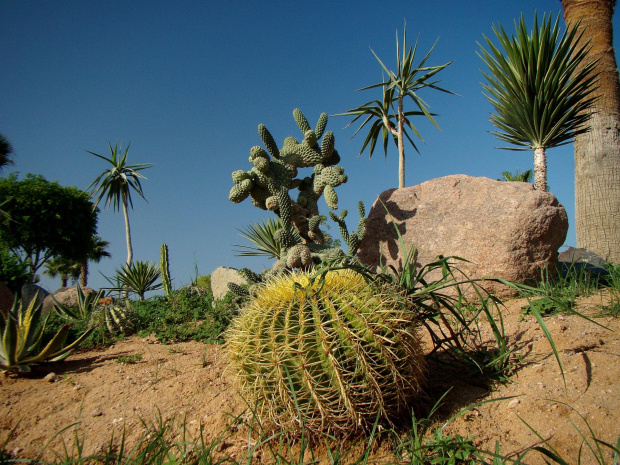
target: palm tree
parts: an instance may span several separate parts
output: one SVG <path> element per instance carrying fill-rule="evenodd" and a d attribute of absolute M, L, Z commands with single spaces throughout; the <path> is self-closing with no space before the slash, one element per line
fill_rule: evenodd
<path fill-rule="evenodd" d="M 110 169 L 103 172 L 88 186 L 87 190 L 92 187 L 91 197 L 97 197 L 93 207 L 96 208 L 99 202 L 105 197 L 105 204 L 107 209 L 112 205 L 114 210 L 118 211 L 122 206 L 125 222 L 127 250 L 128 250 L 127 263 L 129 266 L 132 262 L 133 257 L 128 210 L 128 206 L 133 207 L 131 192 L 132 189 L 140 195 L 145 200 L 140 182 L 140 178 L 147 179 L 137 171 L 151 167 L 153 165 L 149 163 L 126 165 L 129 145 L 122 156 L 119 155 L 121 151 L 117 144 L 113 147 L 109 143 L 110 154 L 110 158 L 89 151 L 89 153 L 111 164 Z"/>
<path fill-rule="evenodd" d="M 109 242 L 102 239 L 98 236 L 93 236 L 93 245 L 87 257 L 80 265 L 80 283 L 83 288 L 87 286 L 88 274 L 88 262 L 91 261 L 98 263 L 100 262 L 102 258 L 111 257 L 111 254 L 105 249 L 109 246 Z"/>
<path fill-rule="evenodd" d="M 489 73 L 482 72 L 489 84 L 483 84 L 487 97 L 497 113 L 491 115 L 491 121 L 499 130 L 491 133 L 496 137 L 517 147 L 499 147 L 511 150 L 534 150 L 535 188 L 544 192 L 547 188 L 546 149 L 571 143 L 575 136 L 587 132 L 589 115 L 583 111 L 591 106 L 595 98 L 592 94 L 595 87 L 594 63 L 586 61 L 587 45 L 577 45 L 581 35 L 576 28 L 570 28 L 560 36 L 558 16 L 552 29 L 551 16 L 544 15 L 540 29 L 535 15 L 533 32 L 528 35 L 523 15 L 516 27 L 516 36 L 509 37 L 501 26 L 493 28 L 505 55 L 485 36 L 490 52 L 481 47 L 479 55 L 489 68 Z"/>
<path fill-rule="evenodd" d="M 12 157 L 13 153 L 13 148 L 9 141 L 4 135 L 0 134 L 0 170 L 5 166 L 14 164 L 13 163 Z"/>
<path fill-rule="evenodd" d="M 501 181 L 531 182 L 533 174 L 533 171 L 530 169 L 523 172 L 522 173 L 518 168 L 514 173 L 509 171 L 503 171 L 501 174 L 504 179 L 497 179 Z"/>
<path fill-rule="evenodd" d="M 54 257 L 45 263 L 45 269 L 44 273 L 52 278 L 56 278 L 58 275 L 61 279 L 61 287 L 67 287 L 69 278 L 71 278 L 76 282 L 80 274 L 80 269 L 79 264 L 72 260 L 68 260 L 62 257 Z"/>
<path fill-rule="evenodd" d="M 612 20 L 616 0 L 562 0 L 565 21 L 569 24 L 579 24 L 579 28 L 583 31 L 582 42 L 590 42 L 589 58 L 596 62 L 595 72 L 599 75 L 598 87 L 594 92 L 594 96 L 598 98 L 592 107 L 586 112 L 590 114 L 591 132 L 578 135 L 575 139 L 574 151 L 575 163 L 575 218 L 577 246 L 591 251 L 615 264 L 620 264 L 620 228 L 618 224 L 618 212 L 620 212 L 620 143 L 618 129 L 620 125 L 620 82 L 613 44 L 613 31 Z"/>
<path fill-rule="evenodd" d="M 438 125 L 433 117 L 437 115 L 428 111 L 426 103 L 417 93 L 425 88 L 429 88 L 452 94 L 453 93 L 437 86 L 437 81 L 430 81 L 432 77 L 450 64 L 451 62 L 438 66 L 424 66 L 434 48 L 435 44 L 422 60 L 417 67 L 413 64 L 417 47 L 417 40 L 414 48 L 407 48 L 405 23 L 403 34 L 402 58 L 399 47 L 398 30 L 396 34 L 397 72 L 389 70 L 371 48 L 373 54 L 381 66 L 385 74 L 382 82 L 359 89 L 363 90 L 382 87 L 382 99 L 368 102 L 361 106 L 335 116 L 355 116 L 348 126 L 362 117 L 366 117 L 353 136 L 354 137 L 367 123 L 372 122 L 360 153 L 370 144 L 369 151 L 369 158 L 371 158 L 378 139 L 381 133 L 383 143 L 384 155 L 387 156 L 388 139 L 391 136 L 398 149 L 399 155 L 399 188 L 405 187 L 405 172 L 404 137 L 408 140 L 416 151 L 419 151 L 407 131 L 407 126 L 422 141 L 422 137 L 409 118 L 413 116 L 425 116 L 439 129 Z M 406 96 L 412 100 L 417 110 L 405 112 L 403 107 Z"/>

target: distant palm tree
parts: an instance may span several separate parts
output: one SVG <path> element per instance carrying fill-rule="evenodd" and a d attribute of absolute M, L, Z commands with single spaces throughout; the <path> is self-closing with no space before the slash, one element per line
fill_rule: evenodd
<path fill-rule="evenodd" d="M 388 69 L 371 48 L 373 54 L 388 77 L 384 78 L 382 82 L 359 89 L 363 90 L 381 87 L 383 92 L 381 101 L 375 100 L 335 116 L 355 116 L 349 126 L 360 118 L 365 117 L 364 121 L 356 131 L 354 137 L 368 122 L 373 121 L 360 152 L 360 155 L 370 143 L 369 154 L 371 158 L 380 133 L 382 137 L 384 153 L 386 157 L 388 142 L 390 136 L 397 146 L 399 154 L 399 188 L 405 187 L 405 171 L 404 138 L 406 137 L 417 152 L 417 148 L 407 131 L 407 126 L 418 138 L 422 139 L 420 134 L 410 120 L 410 116 L 424 116 L 438 128 L 434 115 L 428 111 L 426 102 L 418 94 L 423 88 L 429 88 L 452 94 L 453 93 L 436 85 L 438 81 L 430 80 L 452 62 L 437 66 L 424 66 L 434 47 L 434 45 L 417 66 L 413 65 L 417 48 L 417 41 L 414 47 L 407 48 L 405 23 L 403 34 L 402 57 L 399 48 L 398 32 L 396 37 L 397 72 Z M 404 102 L 407 97 L 412 101 L 417 110 L 411 111 L 404 111 Z"/>
<path fill-rule="evenodd" d="M 80 267 L 75 261 L 66 259 L 62 257 L 54 257 L 45 263 L 46 270 L 42 273 L 49 276 L 52 278 L 60 277 L 61 281 L 61 287 L 67 287 L 70 278 L 77 282 L 80 272 Z"/>
<path fill-rule="evenodd" d="M 109 246 L 109 242 L 102 239 L 98 236 L 93 237 L 93 246 L 86 259 L 80 265 L 80 281 L 83 288 L 87 286 L 88 272 L 88 262 L 91 261 L 98 263 L 100 262 L 102 258 L 111 257 L 111 254 L 105 249 Z"/>
<path fill-rule="evenodd" d="M 533 32 L 529 35 L 522 15 L 520 21 L 516 24 L 516 36 L 509 37 L 502 27 L 492 27 L 505 55 L 485 36 L 490 52 L 481 47 L 479 55 L 491 72 L 483 74 L 489 84 L 482 84 L 489 100 L 497 113 L 491 115 L 491 121 L 499 130 L 491 133 L 497 138 L 518 147 L 500 147 L 511 150 L 534 150 L 535 189 L 547 191 L 547 180 L 546 149 L 571 143 L 574 137 L 589 130 L 588 122 L 589 114 L 584 111 L 592 105 L 595 99 L 591 95 L 596 87 L 597 75 L 594 71 L 595 62 L 587 62 L 588 44 L 578 46 L 582 33 L 577 33 L 577 27 L 570 27 L 560 38 L 558 17 L 552 29 L 551 18 L 544 15 L 540 29 L 535 15 Z"/>
<path fill-rule="evenodd" d="M 118 211 L 122 207 L 125 221 L 127 250 L 128 250 L 127 262 L 128 266 L 132 263 L 133 253 L 128 212 L 128 206 L 133 207 L 131 195 L 131 190 L 135 191 L 145 200 L 140 182 L 140 178 L 147 179 L 137 171 L 152 167 L 150 163 L 126 165 L 129 145 L 122 156 L 119 155 L 121 150 L 116 143 L 113 148 L 109 143 L 110 154 L 110 158 L 89 151 L 89 153 L 111 164 L 110 169 L 103 172 L 88 186 L 87 190 L 92 187 L 91 197 L 97 197 L 92 208 L 96 208 L 99 202 L 105 197 L 105 204 L 107 209 L 112 205 L 114 210 Z"/>
<path fill-rule="evenodd" d="M 503 178 L 497 180 L 504 181 L 530 182 L 531 182 L 533 175 L 533 170 L 530 169 L 523 172 L 522 173 L 518 168 L 514 173 L 509 171 L 503 171 L 501 174 Z"/>
<path fill-rule="evenodd" d="M 13 148 L 9 141 L 4 135 L 0 134 L 0 168 L 1 170 L 4 166 L 11 165 L 14 163 L 12 159 L 13 152 Z"/>

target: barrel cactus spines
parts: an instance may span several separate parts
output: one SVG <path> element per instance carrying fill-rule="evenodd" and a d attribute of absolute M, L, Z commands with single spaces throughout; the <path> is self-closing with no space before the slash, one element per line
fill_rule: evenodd
<path fill-rule="evenodd" d="M 426 367 L 423 348 L 418 336 L 413 312 L 409 311 L 406 296 L 392 288 L 366 282 L 362 276 L 349 269 L 327 272 L 322 280 L 311 281 L 311 275 L 306 272 L 285 273 L 271 279 L 257 290 L 227 332 L 228 353 L 242 393 L 251 404 L 257 406 L 257 414 L 262 425 L 280 429 L 298 429 L 302 423 L 308 431 L 317 435 L 327 434 L 346 436 L 371 427 L 378 416 L 383 425 L 393 425 L 410 413 L 411 406 L 419 397 L 424 384 Z"/>
<path fill-rule="evenodd" d="M 162 282 L 164 290 L 166 297 L 170 297 L 172 290 L 170 275 L 169 270 L 168 247 L 164 242 L 161 246 L 160 269 L 160 273 L 162 278 Z"/>

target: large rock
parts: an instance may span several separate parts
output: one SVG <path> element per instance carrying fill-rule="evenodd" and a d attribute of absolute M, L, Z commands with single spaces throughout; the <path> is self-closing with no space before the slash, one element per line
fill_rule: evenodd
<path fill-rule="evenodd" d="M 531 184 L 520 182 L 500 182 L 488 178 L 454 175 L 427 181 L 419 185 L 401 189 L 393 189 L 383 192 L 373 206 L 368 217 L 366 233 L 359 250 L 359 257 L 363 263 L 375 268 L 381 263 L 402 269 L 403 256 L 394 225 L 384 209 L 387 208 L 403 238 L 407 249 L 415 246 L 417 250 L 416 264 L 418 268 L 435 260 L 438 255 L 462 257 L 472 263 L 458 262 L 458 268 L 471 278 L 496 277 L 530 285 L 539 279 L 543 267 L 555 268 L 558 257 L 558 250 L 565 240 L 568 224 L 566 212 L 551 193 L 536 191 Z M 515 291 L 498 283 L 484 282 L 484 288 L 501 297 L 515 296 Z"/>
<path fill-rule="evenodd" d="M 229 290 L 228 283 L 230 282 L 240 285 L 247 284 L 247 280 L 242 276 L 239 273 L 237 269 L 222 266 L 215 269 L 211 274 L 211 286 L 214 300 L 219 300 L 223 298 Z"/>

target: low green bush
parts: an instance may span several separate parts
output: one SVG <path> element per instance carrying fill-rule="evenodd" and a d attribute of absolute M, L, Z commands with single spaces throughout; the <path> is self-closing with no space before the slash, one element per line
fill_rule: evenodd
<path fill-rule="evenodd" d="M 233 311 L 225 300 L 213 306 L 213 298 L 210 291 L 196 286 L 188 286 L 172 292 L 169 298 L 162 296 L 155 296 L 143 301 L 137 301 L 131 302 L 130 318 L 138 335 L 143 336 L 152 334 L 165 343 L 183 341 L 191 339 L 208 343 L 217 343 L 222 342 L 222 333 L 228 327 Z"/>

